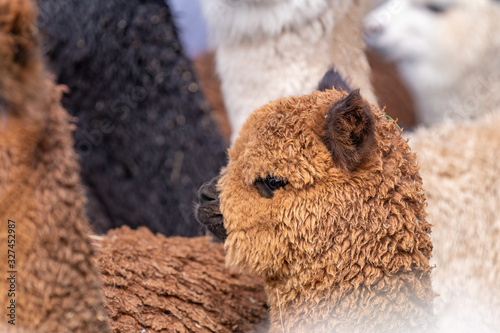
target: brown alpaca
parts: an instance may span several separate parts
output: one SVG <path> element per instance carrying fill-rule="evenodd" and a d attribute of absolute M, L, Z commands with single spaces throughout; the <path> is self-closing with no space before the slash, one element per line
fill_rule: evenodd
<path fill-rule="evenodd" d="M 165 238 L 162 234 L 155 235 L 145 227 L 133 231 L 128 227 L 108 231 L 106 236 L 95 238 L 97 244 L 96 261 L 104 287 L 111 327 L 114 332 L 140 332 L 144 329 L 148 332 L 247 332 L 256 328 L 255 324 L 267 317 L 266 297 L 261 280 L 232 272 L 225 267 L 223 245 L 215 243 L 208 237 L 187 238 L 175 237 Z"/>
<path fill-rule="evenodd" d="M 201 188 L 197 216 L 213 230 L 222 229 L 219 235 L 227 234 L 225 245 L 227 264 L 247 273 L 263 278 L 271 309 L 271 332 L 387 332 L 428 331 L 433 329 L 435 320 L 432 307 L 434 294 L 431 285 L 429 260 L 431 256 L 430 224 L 426 222 L 425 203 L 416 157 L 410 150 L 395 122 L 385 117 L 379 110 L 363 101 L 357 91 L 350 94 L 329 90 L 296 98 L 280 99 L 257 110 L 249 118 L 229 153 L 229 161 L 220 178 Z"/>
<path fill-rule="evenodd" d="M 70 119 L 59 104 L 62 88 L 56 86 L 45 71 L 41 59 L 36 33 L 36 17 L 33 5 L 30 0 L 0 0 L 0 222 L 0 234 L 2 273 L 0 288 L 0 303 L 5 314 L 7 306 L 14 300 L 16 308 L 14 325 L 8 323 L 4 314 L 0 322 L 0 331 L 21 330 L 36 332 L 109 332 L 99 280 L 91 260 L 93 250 L 87 236 L 90 231 L 83 211 L 84 201 L 78 175 L 79 167 L 72 146 Z M 15 291 L 10 293 L 12 286 L 6 278 L 5 270 L 14 271 Z M 13 266 L 6 269 L 8 258 Z"/>

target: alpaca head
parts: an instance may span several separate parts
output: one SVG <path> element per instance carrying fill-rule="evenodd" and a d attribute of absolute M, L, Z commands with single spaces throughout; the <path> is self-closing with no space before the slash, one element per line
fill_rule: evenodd
<path fill-rule="evenodd" d="M 224 236 L 227 262 L 245 272 L 262 277 L 269 281 L 285 281 L 299 277 L 313 283 L 320 280 L 333 284 L 348 280 L 353 285 L 364 283 L 369 285 L 384 275 L 417 269 L 428 272 L 432 245 L 429 238 L 430 226 L 425 219 L 424 198 L 415 155 L 411 153 L 396 124 L 361 98 L 357 90 L 349 94 L 331 89 L 296 98 L 280 99 L 259 109 L 252 114 L 240 132 L 240 136 L 229 151 L 229 163 L 221 173 L 221 177 L 201 188 L 197 216 L 218 234 Z"/>
<path fill-rule="evenodd" d="M 500 39 L 498 35 L 500 16 L 500 2 L 495 0 L 477 0 L 473 1 L 465 0 L 390 0 L 369 14 L 365 19 L 366 43 L 388 59 L 397 63 L 401 73 L 410 85 L 419 85 L 437 89 L 456 84 L 460 77 L 489 61 L 496 59 L 500 45 Z M 491 53 L 492 48 L 496 48 L 495 52 Z"/>

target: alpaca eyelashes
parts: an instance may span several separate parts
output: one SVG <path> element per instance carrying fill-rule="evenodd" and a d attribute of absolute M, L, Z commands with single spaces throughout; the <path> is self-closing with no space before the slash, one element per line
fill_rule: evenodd
<path fill-rule="evenodd" d="M 275 191 L 285 187 L 288 183 L 288 182 L 277 178 L 275 177 L 269 176 L 265 178 L 258 178 L 254 183 L 261 197 L 272 199 Z"/>

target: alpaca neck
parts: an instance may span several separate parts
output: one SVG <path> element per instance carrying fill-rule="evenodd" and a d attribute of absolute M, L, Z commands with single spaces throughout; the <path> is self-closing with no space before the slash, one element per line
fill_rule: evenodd
<path fill-rule="evenodd" d="M 372 104 L 377 104 L 377 100 L 370 80 L 371 72 L 369 64 L 364 50 L 365 46 L 362 35 L 361 22 L 366 14 L 368 5 L 367 1 L 361 1 L 356 5 L 351 5 L 346 14 L 340 21 L 336 23 L 332 37 L 333 41 L 329 40 L 327 41 L 330 47 L 331 61 L 335 68 L 348 82 L 352 89 L 360 88 L 362 96 Z"/>
<path fill-rule="evenodd" d="M 369 66 L 363 50 L 364 46 L 361 35 L 362 6 L 344 2 L 335 6 L 330 4 L 316 16 L 299 24 L 281 27 L 276 34 L 268 34 L 256 33 L 251 39 L 246 33 L 237 39 L 226 36 L 220 40 L 217 50 L 217 71 L 221 78 L 221 87 L 233 133 L 233 140 L 251 112 L 277 98 L 301 95 L 316 90 L 318 83 L 330 67 L 334 65 L 338 72 L 350 83 L 352 88 L 361 88 L 362 95 L 371 102 L 376 102 L 369 78 Z"/>
<path fill-rule="evenodd" d="M 434 321 L 432 302 L 434 296 L 431 286 L 430 273 L 414 272 L 406 272 L 390 276 L 384 275 L 376 282 L 369 285 L 358 276 L 344 282 L 332 284 L 327 283 L 328 277 L 317 279 L 313 282 L 297 283 L 301 278 L 285 281 L 266 281 L 266 292 L 271 306 L 271 327 L 270 332 L 304 332 L 308 331 L 319 332 L 331 331 L 338 332 L 365 332 L 430 331 Z"/>

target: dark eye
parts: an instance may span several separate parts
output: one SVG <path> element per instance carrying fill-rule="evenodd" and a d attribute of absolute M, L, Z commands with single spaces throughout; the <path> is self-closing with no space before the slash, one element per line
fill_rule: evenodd
<path fill-rule="evenodd" d="M 274 195 L 274 191 L 278 190 L 286 186 L 288 182 L 284 181 L 275 177 L 269 176 L 265 178 L 258 178 L 254 183 L 260 195 L 263 197 L 271 199 Z"/>
<path fill-rule="evenodd" d="M 283 181 L 279 179 L 272 177 L 267 177 L 264 182 L 268 187 L 269 189 L 273 191 L 277 190 L 286 185 L 286 182 Z"/>
<path fill-rule="evenodd" d="M 445 13 L 449 8 L 449 5 L 443 4 L 433 3 L 429 3 L 425 5 L 425 7 L 426 9 L 434 13 L 439 14 Z"/>

